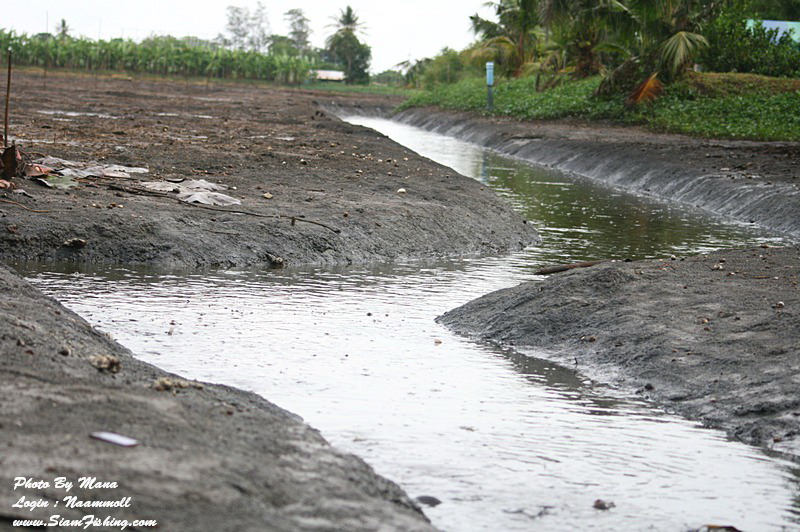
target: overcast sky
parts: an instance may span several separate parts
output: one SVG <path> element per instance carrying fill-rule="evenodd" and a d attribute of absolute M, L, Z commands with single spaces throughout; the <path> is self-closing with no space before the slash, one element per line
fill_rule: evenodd
<path fill-rule="evenodd" d="M 366 35 L 362 37 L 372 48 L 373 57 L 371 70 L 376 73 L 392 67 L 402 61 L 433 56 L 446 46 L 460 50 L 474 40 L 469 28 L 469 16 L 477 12 L 489 17 L 492 11 L 483 6 L 486 0 L 405 0 L 401 1 L 359 0 L 342 1 L 304 0 L 295 1 L 265 0 L 272 33 L 287 34 L 287 26 L 282 15 L 291 8 L 301 8 L 310 20 L 312 45 L 322 47 L 326 36 L 332 31 L 328 26 L 341 9 L 350 4 L 366 27 Z M 209 39 L 224 31 L 227 6 L 233 5 L 255 9 L 257 0 L 138 0 L 134 1 L 98 0 L 28 0 L 6 5 L 0 23 L 1 27 L 31 34 L 52 30 L 63 17 L 76 35 L 105 39 L 123 37 L 139 40 L 152 34 L 170 34 L 177 37 L 191 35 Z"/>

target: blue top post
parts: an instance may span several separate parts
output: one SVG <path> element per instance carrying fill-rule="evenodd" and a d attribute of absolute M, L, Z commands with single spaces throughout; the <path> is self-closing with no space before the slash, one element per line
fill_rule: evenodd
<path fill-rule="evenodd" d="M 494 62 L 487 62 L 486 65 L 487 96 L 487 109 L 492 111 L 493 107 L 493 90 L 492 92 L 494 81 Z"/>

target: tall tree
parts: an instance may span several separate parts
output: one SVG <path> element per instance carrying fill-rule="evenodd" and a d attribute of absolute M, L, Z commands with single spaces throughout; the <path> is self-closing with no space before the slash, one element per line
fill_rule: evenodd
<path fill-rule="evenodd" d="M 339 18 L 334 18 L 335 22 L 334 27 L 336 31 L 326 39 L 328 51 L 335 61 L 344 66 L 346 83 L 365 83 L 369 81 L 368 70 L 371 58 L 371 48 L 357 38 L 356 33 L 363 32 L 364 27 L 351 7 L 347 6 L 344 10 L 340 10 Z"/>
<path fill-rule="evenodd" d="M 235 6 L 227 6 L 227 20 L 226 29 L 228 36 L 228 40 L 234 49 L 242 50 L 245 48 L 249 31 L 249 9 Z"/>
<path fill-rule="evenodd" d="M 284 14 L 284 18 L 288 22 L 290 27 L 289 38 L 292 42 L 294 47 L 301 53 L 307 52 L 310 48 L 309 38 L 311 31 L 309 24 L 309 20 L 301 9 L 296 8 L 288 11 Z"/>
<path fill-rule="evenodd" d="M 256 3 L 256 9 L 250 14 L 248 22 L 248 37 L 247 41 L 249 49 L 253 51 L 264 52 L 267 50 L 270 40 L 270 28 L 266 8 L 260 0 Z"/>
<path fill-rule="evenodd" d="M 227 43 L 236 50 L 248 50 L 262 52 L 266 51 L 269 44 L 270 30 L 266 10 L 263 4 L 260 0 L 252 13 L 248 8 L 232 6 L 227 7 L 227 20 L 226 29 L 228 36 L 217 41 Z"/>
<path fill-rule="evenodd" d="M 71 29 L 67 24 L 65 19 L 62 18 L 59 24 L 55 28 L 57 36 L 61 39 L 65 39 L 69 37 L 69 32 Z"/>
<path fill-rule="evenodd" d="M 341 10 L 338 17 L 331 17 L 335 23 L 331 25 L 335 28 L 337 34 L 338 32 L 347 31 L 354 33 L 364 33 L 365 29 L 364 24 L 360 22 L 358 17 L 355 13 L 351 6 L 347 5 L 345 9 Z"/>

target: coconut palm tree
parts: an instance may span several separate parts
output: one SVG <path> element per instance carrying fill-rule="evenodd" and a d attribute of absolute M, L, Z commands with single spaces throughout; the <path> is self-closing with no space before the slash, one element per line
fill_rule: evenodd
<path fill-rule="evenodd" d="M 497 22 L 483 18 L 476 14 L 470 17 L 473 32 L 483 40 L 483 46 L 479 49 L 479 53 L 496 61 L 500 69 L 508 75 L 519 77 L 533 64 L 537 57 L 536 45 L 540 36 L 537 30 L 540 23 L 539 10 L 539 0 L 500 0 L 486 4 L 493 8 L 498 19 Z"/>
<path fill-rule="evenodd" d="M 608 38 L 608 23 L 605 15 L 609 8 L 610 0 L 541 0 L 539 8 L 541 20 L 550 38 L 564 56 L 563 60 L 574 66 L 573 76 L 583 78 L 601 73 L 603 66 L 600 58 L 601 46 Z"/>
<path fill-rule="evenodd" d="M 347 6 L 344 10 L 340 10 L 339 17 L 333 17 L 335 32 L 326 39 L 326 45 L 330 54 L 338 62 L 344 66 L 346 83 L 359 83 L 368 82 L 369 78 L 368 70 L 371 57 L 371 48 L 357 38 L 356 33 L 364 33 L 364 26 L 351 7 Z"/>
<path fill-rule="evenodd" d="M 335 35 L 347 32 L 351 33 L 354 35 L 358 33 L 364 35 L 366 28 L 363 22 L 361 22 L 352 7 L 348 5 L 345 9 L 340 9 L 339 17 L 331 17 L 333 23 L 327 26 L 335 29 L 334 33 L 326 39 L 326 45 L 330 46 L 330 42 L 334 37 Z"/>
<path fill-rule="evenodd" d="M 629 90 L 645 75 L 645 94 L 659 91 L 660 79 L 670 81 L 678 77 L 689 68 L 697 54 L 709 44 L 701 32 L 703 24 L 709 20 L 723 4 L 722 0 L 628 0 L 624 3 L 617 0 L 611 0 L 605 15 L 614 33 L 614 48 L 626 57 L 625 62 L 605 79 L 598 90 L 603 95 Z"/>

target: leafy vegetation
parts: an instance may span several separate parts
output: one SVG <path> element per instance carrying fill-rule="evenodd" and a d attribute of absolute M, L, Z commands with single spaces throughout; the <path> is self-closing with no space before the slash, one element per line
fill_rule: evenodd
<path fill-rule="evenodd" d="M 594 120 L 601 119 L 634 124 L 644 124 L 655 129 L 710 137 L 767 140 L 800 140 L 800 116 L 797 112 L 800 101 L 800 80 L 780 80 L 750 75 L 693 74 L 665 88 L 663 96 L 646 106 L 633 107 L 625 105 L 625 95 L 619 95 L 606 99 L 593 96 L 602 79 L 598 76 L 564 84 L 544 91 L 535 91 L 535 77 L 526 77 L 502 82 L 494 91 L 494 114 L 526 119 L 553 119 L 572 118 Z M 433 105 L 447 109 L 490 113 L 486 109 L 486 86 L 482 79 L 471 79 L 416 94 L 405 102 L 401 108 Z"/>
<path fill-rule="evenodd" d="M 202 76 L 213 78 L 258 79 L 274 81 L 289 81 L 298 83 L 307 77 L 312 64 L 310 60 L 302 57 L 285 54 L 267 55 L 254 51 L 229 49 L 191 38 L 178 39 L 173 37 L 151 37 L 139 43 L 124 39 L 100 40 L 96 41 L 82 38 L 57 38 L 47 35 L 31 36 L 0 30 L 0 47 L 4 49 L 11 48 L 15 64 L 51 68 L 62 68 L 91 71 L 120 71 L 163 75 Z"/>
<path fill-rule="evenodd" d="M 747 20 L 748 11 L 745 5 L 735 4 L 723 10 L 719 17 L 709 24 L 705 31 L 710 45 L 701 58 L 701 62 L 706 69 L 717 72 L 728 72 L 733 71 L 783 77 L 796 77 L 800 75 L 800 48 L 788 34 L 778 35 L 778 30 L 768 30 L 759 22 L 752 27 L 748 27 Z"/>
<path fill-rule="evenodd" d="M 501 78 L 495 88 L 493 113 L 527 119 L 599 119 L 642 124 L 655 129 L 716 137 L 773 140 L 800 140 L 800 80 L 775 78 L 738 73 L 749 72 L 792 78 L 800 76 L 800 50 L 791 37 L 746 21 L 754 17 L 788 18 L 800 14 L 800 0 L 777 3 L 760 0 L 499 0 L 493 3 L 496 21 L 489 21 L 476 16 L 470 18 L 480 42 L 460 52 L 444 49 L 439 56 L 405 65 L 407 80 L 428 90 L 412 97 L 404 107 L 434 105 L 445 108 L 487 113 L 482 63 L 490 58 L 500 65 Z M 443 64 L 458 75 L 443 80 L 441 73 Z M 693 71 L 697 62 L 706 70 L 724 72 L 699 74 Z"/>
<path fill-rule="evenodd" d="M 226 79 L 260 80 L 291 84 L 300 84 L 310 79 L 312 68 L 345 70 L 349 84 L 368 82 L 368 69 L 371 49 L 354 36 L 359 23 L 351 8 L 341 11 L 349 17 L 330 37 L 328 49 L 314 49 L 309 43 L 310 30 L 308 21 L 301 9 L 290 9 L 284 16 L 291 28 L 288 36 L 270 34 L 264 4 L 257 2 L 255 10 L 231 6 L 227 11 L 226 33 L 210 41 L 193 37 L 152 36 L 140 42 L 128 39 L 94 40 L 70 36 L 70 27 L 63 19 L 57 27 L 55 34 L 45 33 L 34 35 L 20 34 L 0 28 L 0 50 L 11 49 L 15 64 L 49 69 L 58 68 L 83 71 L 118 71 L 131 73 Z"/>
<path fill-rule="evenodd" d="M 485 19 L 476 14 L 470 17 L 473 31 L 481 38 L 482 46 L 479 50 L 482 59 L 492 59 L 497 65 L 499 70 L 508 76 L 518 77 L 525 73 L 537 58 L 538 49 L 536 45 L 538 37 L 536 31 L 540 23 L 538 7 L 539 0 L 499 0 L 488 4 L 493 7 L 497 21 Z"/>

